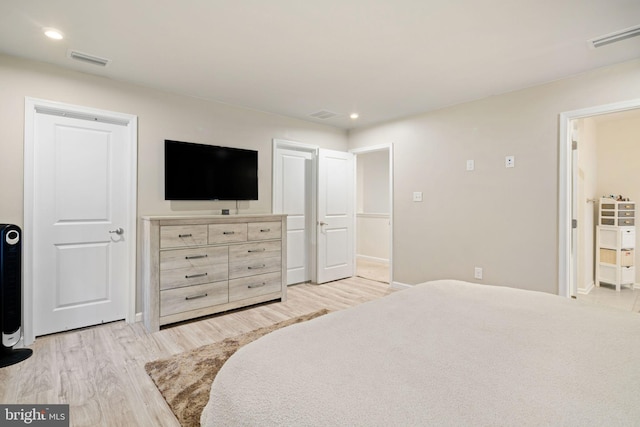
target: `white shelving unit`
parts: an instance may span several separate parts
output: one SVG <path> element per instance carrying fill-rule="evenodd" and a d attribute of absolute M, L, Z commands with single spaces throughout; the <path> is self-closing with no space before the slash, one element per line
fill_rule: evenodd
<path fill-rule="evenodd" d="M 599 208 L 599 218 L 596 235 L 596 285 L 600 287 L 600 283 L 607 283 L 615 286 L 618 292 L 623 285 L 635 286 L 635 271 L 634 254 L 636 237 L 635 222 L 635 202 L 625 201 L 619 201 L 609 198 L 601 198 Z"/>

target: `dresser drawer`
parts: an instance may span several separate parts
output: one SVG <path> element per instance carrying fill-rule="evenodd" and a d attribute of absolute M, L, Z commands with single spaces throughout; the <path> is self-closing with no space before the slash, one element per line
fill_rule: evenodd
<path fill-rule="evenodd" d="M 211 283 L 161 291 L 160 294 L 160 316 L 166 316 L 174 314 L 203 308 L 215 305 L 224 304 L 228 302 L 228 281 L 221 281 L 223 282 Z"/>
<path fill-rule="evenodd" d="M 229 278 L 232 279 L 266 273 L 281 271 L 282 265 L 281 256 L 275 256 L 277 257 L 272 257 L 230 262 L 229 265 Z"/>
<path fill-rule="evenodd" d="M 221 247 L 206 247 L 187 249 L 180 249 L 160 252 L 160 271 L 182 268 L 203 267 L 219 264 L 227 265 L 228 259 L 228 247 L 225 246 Z"/>
<path fill-rule="evenodd" d="M 208 240 L 209 244 L 240 242 L 247 241 L 247 223 L 232 223 L 230 224 L 210 224 L 208 227 Z"/>
<path fill-rule="evenodd" d="M 618 204 L 618 209 L 621 210 L 634 210 L 635 208 L 635 204 L 633 203 L 622 203 Z"/>
<path fill-rule="evenodd" d="M 160 226 L 160 248 L 168 248 L 194 246 L 207 244 L 207 225 L 176 225 L 174 226 Z"/>
<path fill-rule="evenodd" d="M 635 219 L 633 218 L 627 218 L 623 219 L 619 219 L 618 222 L 618 226 L 634 226 L 635 224 Z"/>
<path fill-rule="evenodd" d="M 160 271 L 160 289 L 162 290 L 188 286 L 223 280 L 228 279 L 228 265 L 216 264 L 202 267 L 192 267 Z"/>
<path fill-rule="evenodd" d="M 258 222 L 254 223 L 248 223 L 248 240 L 252 241 L 255 240 L 259 240 L 280 239 L 282 231 L 281 228 L 281 222 Z"/>
<path fill-rule="evenodd" d="M 623 217 L 625 218 L 630 217 L 634 217 L 635 215 L 635 211 L 633 210 L 622 210 L 618 211 L 618 217 Z"/>
<path fill-rule="evenodd" d="M 233 262 L 254 259 L 258 259 L 272 257 L 277 257 L 281 255 L 281 241 L 270 241 L 266 242 L 260 242 L 229 246 L 229 260 Z"/>
<path fill-rule="evenodd" d="M 231 302 L 250 298 L 263 295 L 282 291 L 282 287 L 281 272 L 271 273 L 231 280 L 229 282 L 229 301 Z"/>
<path fill-rule="evenodd" d="M 621 248 L 630 249 L 635 248 L 636 236 L 635 228 L 630 229 L 621 229 L 620 231 L 621 245 L 620 243 Z"/>

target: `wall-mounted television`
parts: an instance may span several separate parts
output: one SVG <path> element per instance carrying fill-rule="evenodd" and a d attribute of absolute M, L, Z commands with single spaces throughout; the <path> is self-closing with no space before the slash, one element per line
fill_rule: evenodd
<path fill-rule="evenodd" d="M 165 140 L 165 200 L 258 200 L 258 151 L 169 140 Z"/>

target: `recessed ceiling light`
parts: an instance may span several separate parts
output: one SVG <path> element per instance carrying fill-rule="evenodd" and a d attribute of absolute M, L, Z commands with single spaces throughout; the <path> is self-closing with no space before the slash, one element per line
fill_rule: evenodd
<path fill-rule="evenodd" d="M 350 118 L 355 120 L 356 119 L 360 116 L 359 115 L 358 113 L 352 113 L 351 115 L 350 113 Z"/>
<path fill-rule="evenodd" d="M 63 34 L 58 30 L 54 28 L 44 28 L 43 31 L 46 36 L 52 39 L 59 40 L 63 39 Z"/>

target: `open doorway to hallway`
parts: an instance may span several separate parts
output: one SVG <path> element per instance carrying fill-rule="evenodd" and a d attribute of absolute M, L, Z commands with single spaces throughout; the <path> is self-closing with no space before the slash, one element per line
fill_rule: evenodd
<path fill-rule="evenodd" d="M 384 283 L 391 283 L 392 221 L 391 195 L 392 191 L 391 179 L 392 175 L 391 146 L 384 146 L 354 151 L 356 158 L 356 275 L 362 277 Z"/>
<path fill-rule="evenodd" d="M 635 284 L 622 285 L 617 292 L 616 286 L 608 281 L 599 270 L 612 271 L 619 267 L 604 259 L 597 257 L 601 250 L 598 246 L 599 208 L 602 198 L 612 196 L 628 199 L 640 206 L 640 176 L 637 172 L 637 165 L 640 158 L 640 142 L 637 137 L 640 133 L 640 108 L 624 111 L 595 115 L 572 120 L 571 127 L 574 134 L 573 140 L 577 142 L 577 150 L 573 160 L 575 164 L 574 209 L 578 223 L 576 242 L 575 295 L 577 299 L 591 303 L 609 306 L 627 311 L 640 312 L 640 284 L 638 280 L 640 273 L 640 234 L 636 234 L 635 243 L 628 248 L 631 252 L 632 266 L 623 268 L 635 270 Z M 639 223 L 635 211 L 635 227 Z"/>

